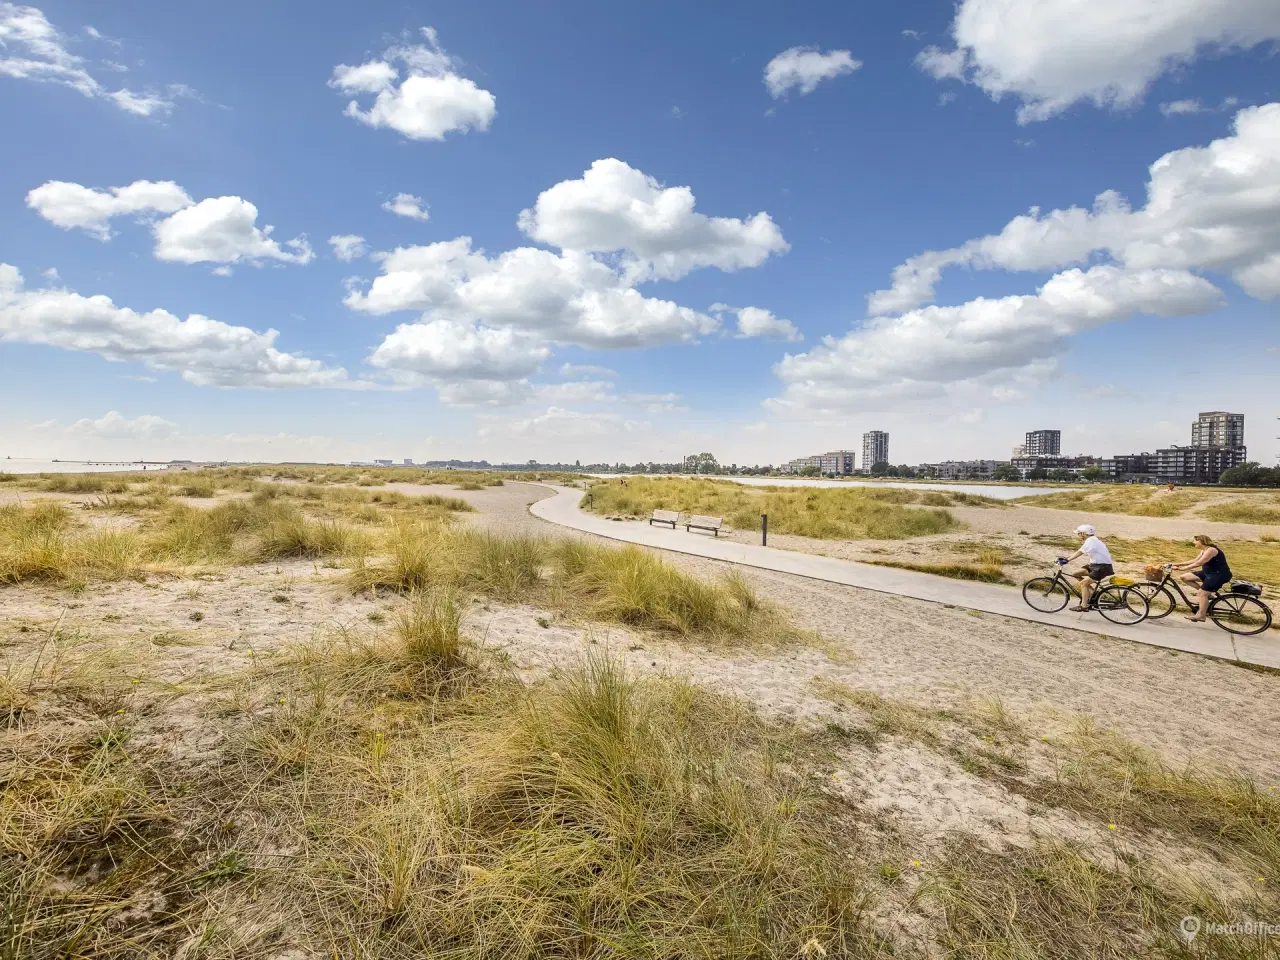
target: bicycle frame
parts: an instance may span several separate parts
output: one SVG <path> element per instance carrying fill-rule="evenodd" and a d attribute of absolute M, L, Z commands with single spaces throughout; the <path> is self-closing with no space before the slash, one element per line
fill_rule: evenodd
<path fill-rule="evenodd" d="M 1062 583 L 1067 589 L 1069 593 L 1077 599 L 1082 599 L 1082 594 L 1078 587 L 1078 579 L 1066 573 L 1065 569 L 1061 566 L 1056 566 L 1054 579 L 1058 582 Z M 1096 588 L 1091 598 L 1091 603 L 1096 602 L 1097 596 L 1103 585 L 1095 581 Z"/>
<path fill-rule="evenodd" d="M 1165 587 L 1172 586 L 1179 597 L 1191 612 L 1195 613 L 1199 610 L 1198 602 L 1188 597 L 1182 588 L 1181 583 L 1178 579 L 1174 577 L 1171 571 L 1165 571 L 1164 578 L 1155 585 L 1158 587 Z M 1215 591 L 1211 594 L 1211 598 L 1219 595 L 1220 591 Z"/>

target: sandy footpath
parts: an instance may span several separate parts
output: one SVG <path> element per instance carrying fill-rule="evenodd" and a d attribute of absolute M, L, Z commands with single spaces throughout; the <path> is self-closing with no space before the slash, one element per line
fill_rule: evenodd
<path fill-rule="evenodd" d="M 663 650 L 670 667 L 729 689 L 782 712 L 809 713 L 822 708 L 808 687 L 813 677 L 824 676 L 926 706 L 957 705 L 975 697 L 997 697 L 1017 712 L 1036 713 L 1048 726 L 1060 726 L 1072 714 L 1085 714 L 1175 758 L 1238 764 L 1268 778 L 1280 779 L 1280 676 L 1256 673 L 1223 663 L 1069 631 L 760 570 L 742 571 L 765 598 L 785 606 L 800 625 L 816 630 L 854 663 L 835 663 L 818 650 L 793 650 L 774 657 L 734 656 L 677 648 Z M 485 526 L 544 535 L 591 536 L 547 523 L 529 514 L 526 506 L 552 492 L 521 483 L 476 493 L 457 492 L 482 510 L 471 519 Z M 704 576 L 716 576 L 731 565 L 663 551 L 666 561 Z"/>

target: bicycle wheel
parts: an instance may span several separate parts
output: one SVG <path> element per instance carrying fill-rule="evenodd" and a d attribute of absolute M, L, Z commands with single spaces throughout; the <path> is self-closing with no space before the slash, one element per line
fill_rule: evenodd
<path fill-rule="evenodd" d="M 1038 577 L 1027 581 L 1024 585 L 1022 593 L 1025 602 L 1034 609 L 1043 613 L 1055 613 L 1065 608 L 1070 599 L 1071 594 L 1061 580 L 1049 577 Z"/>
<path fill-rule="evenodd" d="M 1207 613 L 1208 617 L 1218 626 L 1226 631 L 1237 635 L 1250 636 L 1263 632 L 1271 626 L 1272 616 L 1270 608 L 1264 603 L 1252 596 L 1231 593 L 1218 596 L 1211 601 Z"/>
<path fill-rule="evenodd" d="M 1145 596 L 1131 587 L 1107 586 L 1101 589 L 1097 596 L 1097 608 L 1104 618 L 1113 623 L 1131 625 L 1139 623 L 1146 619 L 1149 613 L 1149 605 Z"/>
<path fill-rule="evenodd" d="M 1131 588 L 1146 598 L 1149 605 L 1148 619 L 1154 620 L 1163 619 L 1172 613 L 1177 607 L 1176 600 L 1170 591 L 1164 586 L 1150 582 L 1139 582 Z"/>

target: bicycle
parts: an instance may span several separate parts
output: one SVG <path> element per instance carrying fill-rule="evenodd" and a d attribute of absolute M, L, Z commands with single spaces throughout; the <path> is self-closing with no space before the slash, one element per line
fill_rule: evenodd
<path fill-rule="evenodd" d="M 1260 598 L 1262 588 L 1246 581 L 1233 581 L 1227 593 L 1216 592 L 1208 606 L 1207 615 L 1219 628 L 1236 635 L 1252 636 L 1263 632 L 1271 626 L 1273 619 L 1272 610 Z M 1170 585 L 1192 614 L 1198 613 L 1198 603 L 1186 595 L 1177 579 L 1172 574 L 1171 565 L 1165 564 L 1163 578 L 1159 581 L 1145 581 L 1135 584 L 1134 588 L 1147 599 L 1152 620 L 1164 619 L 1179 607 Z"/>
<path fill-rule="evenodd" d="M 1123 625 L 1134 625 L 1146 619 L 1149 612 L 1149 603 L 1144 595 L 1136 591 L 1130 583 L 1117 582 L 1119 578 L 1109 577 L 1099 584 L 1092 597 L 1088 609 L 1097 611 L 1108 621 Z M 1024 585 L 1022 591 L 1024 601 L 1040 613 L 1056 613 L 1065 608 L 1073 596 L 1078 598 L 1082 596 L 1080 592 L 1064 573 L 1064 560 L 1059 558 L 1053 577 L 1042 576 L 1030 579 Z"/>

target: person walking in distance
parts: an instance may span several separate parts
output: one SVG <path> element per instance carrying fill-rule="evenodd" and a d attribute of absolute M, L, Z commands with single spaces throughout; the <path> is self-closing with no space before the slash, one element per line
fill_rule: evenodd
<path fill-rule="evenodd" d="M 1078 558 L 1087 558 L 1087 563 L 1085 567 L 1069 575 L 1079 579 L 1081 595 L 1081 603 L 1071 609 L 1075 612 L 1086 612 L 1090 607 L 1090 601 L 1094 591 L 1103 578 L 1114 575 L 1113 560 L 1107 547 L 1096 535 L 1096 528 L 1090 524 L 1082 524 L 1074 531 L 1081 544 L 1077 551 L 1063 561 L 1063 565 L 1069 564 Z"/>
<path fill-rule="evenodd" d="M 1193 541 L 1200 550 L 1195 558 L 1186 562 L 1171 564 L 1170 569 L 1177 571 L 1192 571 L 1182 575 L 1181 580 L 1197 589 L 1198 612 L 1185 618 L 1194 622 L 1204 622 L 1207 618 L 1207 610 L 1212 594 L 1230 582 L 1233 576 L 1224 553 L 1207 535 L 1196 535 Z"/>

